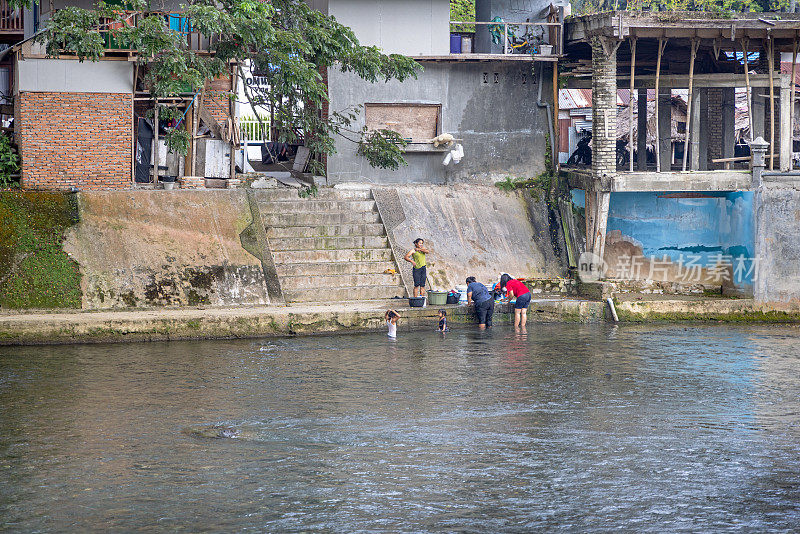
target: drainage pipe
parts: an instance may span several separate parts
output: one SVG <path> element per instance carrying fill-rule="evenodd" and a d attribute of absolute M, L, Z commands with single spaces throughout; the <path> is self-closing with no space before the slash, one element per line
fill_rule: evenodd
<path fill-rule="evenodd" d="M 541 108 L 546 108 L 548 120 L 547 121 L 550 139 L 551 149 L 551 161 L 554 168 L 556 168 L 558 163 L 557 154 L 557 147 L 555 146 L 554 125 L 555 118 L 553 117 L 552 110 L 550 103 L 544 102 L 542 100 L 542 90 L 543 80 L 544 62 L 539 62 L 539 74 L 537 96 L 537 106 Z M 557 96 L 557 88 L 554 92 Z"/>
<path fill-rule="evenodd" d="M 607 302 L 611 311 L 614 322 L 617 323 L 619 322 L 617 311 L 616 311 L 614 303 L 611 297 L 609 297 L 608 299 L 607 297 Z"/>

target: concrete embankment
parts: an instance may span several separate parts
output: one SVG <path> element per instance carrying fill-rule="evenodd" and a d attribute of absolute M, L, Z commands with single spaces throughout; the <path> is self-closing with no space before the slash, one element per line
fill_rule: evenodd
<path fill-rule="evenodd" d="M 268 337 L 378 331 L 385 329 L 384 312 L 391 307 L 398 310 L 402 316 L 400 332 L 436 328 L 439 307 L 407 308 L 405 300 L 351 302 L 344 304 L 246 307 L 226 308 L 156 308 L 140 310 L 8 313 L 0 315 L 0 345 L 82 343 Z M 617 300 L 616 305 L 621 327 L 631 323 L 663 322 L 800 323 L 800 309 L 777 309 L 759 305 L 748 299 L 669 299 L 653 297 L 647 300 Z M 529 323 L 546 322 L 569 322 L 600 323 L 609 320 L 607 307 L 603 302 L 568 298 L 533 299 L 528 313 Z M 447 309 L 450 324 L 469 324 L 475 320 L 470 308 L 463 306 L 442 306 Z M 508 305 L 497 304 L 494 320 L 496 324 L 509 324 L 513 316 Z"/>
<path fill-rule="evenodd" d="M 29 344 L 111 342 L 260 337 L 359 332 L 385 329 L 384 312 L 391 307 L 397 309 L 402 317 L 399 330 L 436 327 L 439 307 L 407 308 L 405 300 L 388 301 L 365 301 L 331 305 L 311 305 L 222 308 L 180 308 L 135 310 L 0 314 L 0 345 Z M 531 302 L 530 321 L 553 322 L 561 321 L 578 322 L 598 322 L 603 320 L 603 303 L 582 300 L 560 299 L 542 299 Z M 465 323 L 473 321 L 474 316 L 466 306 L 445 306 L 451 323 Z M 510 322 L 511 318 L 507 305 L 498 305 L 495 314 L 495 322 L 499 324 Z"/>

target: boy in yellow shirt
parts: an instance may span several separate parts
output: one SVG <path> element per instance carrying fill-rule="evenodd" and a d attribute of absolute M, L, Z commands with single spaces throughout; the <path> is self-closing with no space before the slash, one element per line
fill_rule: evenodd
<path fill-rule="evenodd" d="M 406 254 L 404 259 L 414 265 L 412 271 L 414 283 L 413 297 L 423 296 L 422 297 L 426 296 L 426 292 L 425 288 L 427 275 L 426 268 L 426 256 L 430 251 L 426 249 L 424 239 L 418 237 L 414 242 L 414 248 Z"/>

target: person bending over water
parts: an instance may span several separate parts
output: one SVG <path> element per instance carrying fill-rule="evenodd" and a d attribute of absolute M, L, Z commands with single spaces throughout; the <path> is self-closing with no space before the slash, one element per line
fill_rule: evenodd
<path fill-rule="evenodd" d="M 531 300 L 532 296 L 531 292 L 523 283 L 507 274 L 502 274 L 500 282 L 500 286 L 508 291 L 506 293 L 506 298 L 509 303 L 513 298 L 517 298 L 514 305 L 514 324 L 515 330 L 526 327 L 527 315 L 527 310 Z"/>
<path fill-rule="evenodd" d="M 415 248 L 407 253 L 404 259 L 414 265 L 412 271 L 414 284 L 413 297 L 421 296 L 422 297 L 426 296 L 426 292 L 425 288 L 427 275 L 426 268 L 426 256 L 430 251 L 425 246 L 424 239 L 418 238 L 413 242 Z"/>
<path fill-rule="evenodd" d="M 388 329 L 387 335 L 391 338 L 396 338 L 397 322 L 401 316 L 395 311 L 391 309 L 385 312 L 385 318 Z"/>
<path fill-rule="evenodd" d="M 467 301 L 468 305 L 474 304 L 477 321 L 478 321 L 479 329 L 492 328 L 492 319 L 494 308 L 494 300 L 485 286 L 477 281 L 474 276 L 466 277 L 467 291 Z"/>

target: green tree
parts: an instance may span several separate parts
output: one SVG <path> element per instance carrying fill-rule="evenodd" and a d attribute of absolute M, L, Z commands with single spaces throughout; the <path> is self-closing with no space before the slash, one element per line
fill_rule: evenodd
<path fill-rule="evenodd" d="M 181 7 L 194 30 L 214 40 L 210 55 L 189 48 L 185 34 L 169 28 L 163 14 L 148 12 L 145 0 L 126 0 L 125 11 L 101 0 L 94 9 L 69 7 L 56 11 L 37 38 L 45 47 L 48 55 L 74 54 L 81 60 L 98 61 L 103 54 L 108 39 L 113 39 L 117 47 L 134 49 L 147 86 L 154 97 L 169 97 L 193 88 L 197 92 L 207 81 L 232 72 L 244 83 L 255 73 L 268 80 L 267 86 L 245 85 L 246 96 L 255 109 L 257 117 L 272 115 L 281 141 L 293 142 L 302 134 L 308 147 L 316 154 L 331 154 L 335 152 L 334 138 L 340 135 L 367 148 L 360 151 L 374 165 L 393 167 L 405 163 L 397 146 L 398 135 L 353 129 L 359 109 L 332 110 L 324 116 L 321 111 L 329 98 L 322 74 L 326 68 L 334 66 L 374 83 L 415 77 L 420 65 L 402 55 L 385 55 L 377 47 L 361 45 L 351 29 L 338 23 L 333 17 L 310 8 L 304 0 L 191 0 Z M 187 139 L 184 131 L 174 130 L 167 135 L 167 142 L 171 148 L 185 153 Z M 272 107 L 279 94 L 281 105 Z M 31 0 L 14 0 L 23 4 Z M 314 172 L 323 171 L 318 164 Z"/>
<path fill-rule="evenodd" d="M 450 20 L 454 21 L 475 22 L 475 0 L 450 0 Z M 475 32 L 475 26 L 471 24 L 460 24 L 451 26 L 451 31 L 462 32 Z"/>

